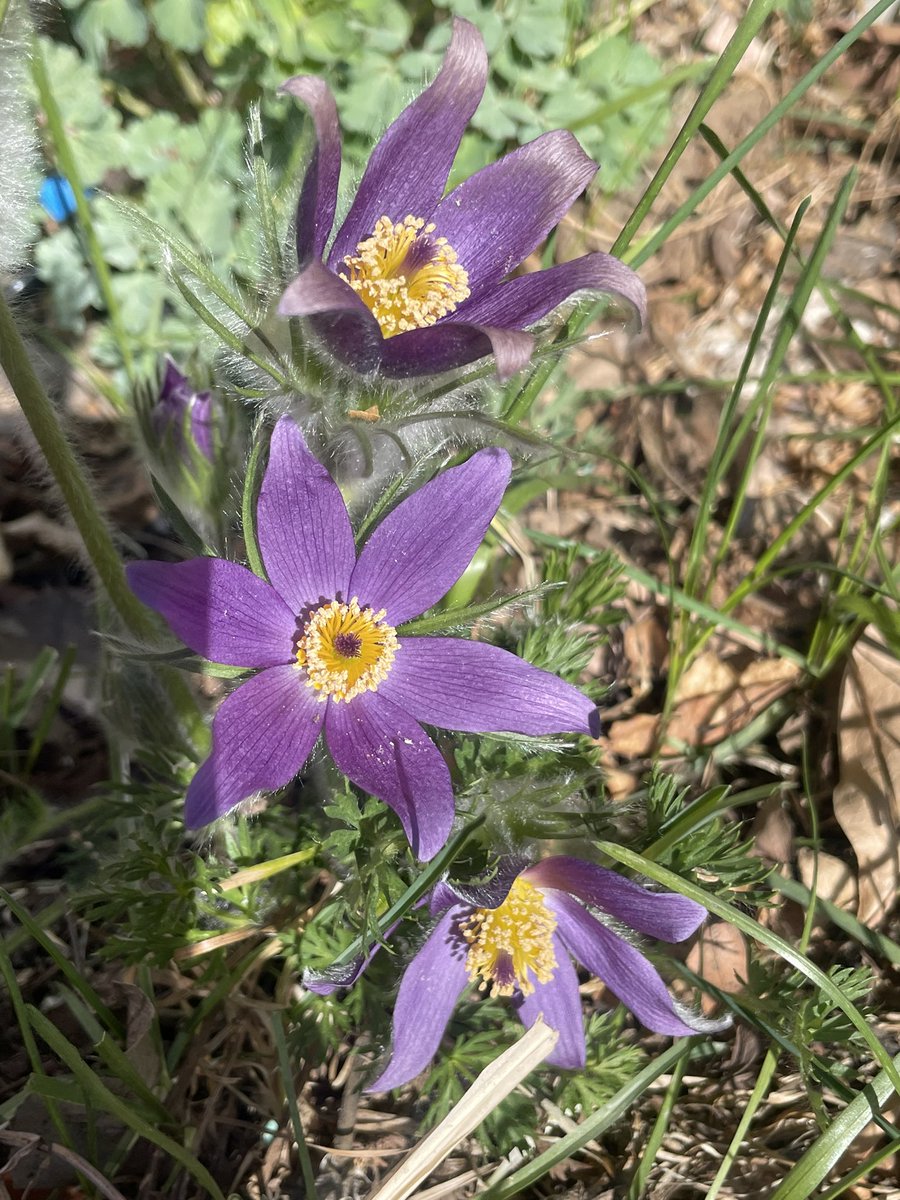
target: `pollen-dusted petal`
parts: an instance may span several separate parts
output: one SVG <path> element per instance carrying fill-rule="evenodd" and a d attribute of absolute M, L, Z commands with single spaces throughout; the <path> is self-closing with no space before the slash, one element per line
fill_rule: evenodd
<path fill-rule="evenodd" d="M 466 266 L 473 298 L 480 297 L 482 287 L 504 277 L 530 254 L 559 222 L 596 173 L 597 166 L 584 152 L 572 134 L 566 131 L 554 131 L 545 134 L 471 176 L 444 198 L 430 219 L 454 247 L 460 261 Z"/>
<path fill-rule="evenodd" d="M 178 637 L 194 652 L 213 662 L 246 667 L 266 667 L 292 661 L 295 616 L 274 588 L 241 565 L 223 559 L 199 557 L 179 563 L 132 562 L 125 569 L 130 588 L 141 601 L 161 614 Z"/>
<path fill-rule="evenodd" d="M 578 688 L 498 647 L 466 639 L 401 637 L 398 653 L 390 675 L 382 686 L 382 693 L 426 724 L 467 732 L 509 732 L 536 736 L 553 733 L 590 733 L 590 718 L 596 707 Z"/>
<path fill-rule="evenodd" d="M 283 83 L 278 90 L 294 96 L 306 106 L 313 120 L 316 142 L 302 180 L 296 215 L 296 251 L 301 268 L 311 257 L 321 258 L 333 225 L 341 163 L 341 132 L 335 100 L 328 86 L 322 79 L 312 76 L 296 76 Z"/>
<path fill-rule="evenodd" d="M 257 536 L 263 560 L 271 583 L 296 615 L 319 602 L 345 596 L 355 559 L 355 544 L 348 514 L 339 490 L 324 466 L 310 452 L 296 423 L 285 416 L 276 425 L 272 435 L 269 460 L 257 503 Z"/>
<path fill-rule="evenodd" d="M 696 1031 L 679 1015 L 674 1001 L 657 971 L 640 951 L 598 921 L 575 900 L 560 891 L 548 895 L 548 902 L 557 915 L 559 936 L 573 956 L 606 985 L 629 1010 L 650 1030 L 671 1036 L 689 1036 Z"/>
<path fill-rule="evenodd" d="M 618 919 L 636 931 L 667 942 L 679 942 L 692 935 L 708 915 L 700 904 L 675 893 L 653 891 L 608 869 L 570 856 L 561 855 L 546 858 L 526 870 L 525 877 L 536 886 L 566 892 Z"/>
<path fill-rule="evenodd" d="M 211 822 L 257 791 L 274 791 L 286 784 L 297 775 L 310 753 L 321 730 L 324 708 L 303 685 L 300 673 L 293 664 L 266 669 L 245 682 L 223 702 L 213 720 L 213 750 L 196 774 L 187 791 L 185 817 L 188 827 L 195 828 Z"/>
<path fill-rule="evenodd" d="M 610 295 L 624 300 L 637 314 L 643 324 L 646 317 L 646 290 L 637 273 L 611 255 L 597 252 L 550 268 L 518 277 L 481 292 L 479 296 L 460 304 L 453 320 L 521 329 L 538 321 L 578 291 L 588 291 Z"/>
<path fill-rule="evenodd" d="M 586 1060 L 586 1051 L 582 1009 L 577 975 L 559 935 L 554 935 L 553 942 L 557 968 L 550 982 L 536 984 L 533 992 L 516 1002 L 517 1013 L 526 1028 L 530 1028 L 539 1015 L 549 1027 L 559 1032 L 559 1039 L 553 1051 L 546 1060 L 549 1064 L 566 1069 L 584 1068 Z"/>
<path fill-rule="evenodd" d="M 454 799 L 448 767 L 437 747 L 409 715 L 377 693 L 366 693 L 345 704 L 328 702 L 325 728 L 327 745 L 337 766 L 348 778 L 368 793 L 381 799 L 396 812 L 415 855 L 424 861 L 432 858 L 446 843 L 454 817 Z"/>
<path fill-rule="evenodd" d="M 468 982 L 464 944 L 456 934 L 456 925 L 463 907 L 448 909 L 404 972 L 394 1009 L 391 1055 L 385 1070 L 366 1090 L 370 1092 L 385 1091 L 401 1086 L 425 1069 L 438 1049 L 444 1030 L 459 996 Z"/>
<path fill-rule="evenodd" d="M 386 610 L 386 619 L 393 627 L 425 611 L 447 593 L 469 564 L 498 508 L 512 470 L 509 455 L 500 448 L 479 450 L 466 463 L 441 473 L 402 502 L 379 524 L 364 546 L 351 578 L 351 592 L 359 597 L 360 604 Z"/>
<path fill-rule="evenodd" d="M 382 374 L 397 378 L 412 377 L 424 374 L 436 374 L 463 366 L 491 355 L 495 356 L 497 377 L 503 382 L 527 365 L 530 360 L 534 345 L 534 336 L 521 330 L 502 328 L 490 324 L 470 323 L 458 320 L 458 313 L 454 313 L 437 324 L 424 329 L 413 330 L 385 341 L 380 351 Z"/>
<path fill-rule="evenodd" d="M 379 217 L 386 215 L 397 222 L 410 213 L 428 216 L 441 197 L 467 123 L 477 107 L 484 90 L 489 66 L 480 32 L 468 21 L 456 18 L 453 24 L 452 38 L 439 73 L 429 87 L 399 115 L 373 150 L 354 202 L 332 248 L 328 264 L 334 269 L 372 232 Z"/>

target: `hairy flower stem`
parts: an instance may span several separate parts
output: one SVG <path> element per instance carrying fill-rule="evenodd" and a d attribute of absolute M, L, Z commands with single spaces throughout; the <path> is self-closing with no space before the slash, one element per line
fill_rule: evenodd
<path fill-rule="evenodd" d="M 87 253 L 106 307 L 111 327 L 128 377 L 133 381 L 135 372 L 130 340 L 122 320 L 120 305 L 113 290 L 111 277 L 104 253 L 98 239 L 76 161 L 67 135 L 65 123 L 53 91 L 40 46 L 35 42 L 32 61 L 32 72 L 39 99 L 47 120 L 47 126 L 60 170 L 71 186 L 75 201 L 79 225 L 84 237 Z"/>
<path fill-rule="evenodd" d="M 143 639 L 154 638 L 158 630 L 156 623 L 128 587 L 121 560 L 105 518 L 100 510 L 83 468 L 64 434 L 53 406 L 33 369 L 26 348 L 5 298 L 0 292 L 0 366 L 6 375 L 82 539 L 90 563 L 110 601 L 126 628 L 136 637 Z M 168 681 L 169 693 L 177 712 L 192 724 L 198 719 L 197 707 L 189 691 L 180 679 L 171 676 Z"/>

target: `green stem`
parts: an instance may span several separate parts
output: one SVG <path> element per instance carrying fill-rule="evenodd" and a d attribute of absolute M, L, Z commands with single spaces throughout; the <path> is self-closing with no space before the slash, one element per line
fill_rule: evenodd
<path fill-rule="evenodd" d="M 36 41 L 33 49 L 32 70 L 41 106 L 45 113 L 59 168 L 72 187 L 80 227 L 84 235 L 88 253 L 91 261 L 127 375 L 132 381 L 135 376 L 135 368 L 128 335 L 123 324 L 120 307 L 112 287 L 112 279 L 96 232 L 76 161 L 66 131 L 64 122 L 53 92 L 40 46 Z"/>
<path fill-rule="evenodd" d="M 90 562 L 113 606 L 127 628 L 139 638 L 151 637 L 156 630 L 148 612 L 127 586 L 121 560 L 105 518 L 100 510 L 84 470 L 63 432 L 54 408 L 33 369 L 26 348 L 4 297 L 0 293 L 0 362 L 82 539 Z"/>

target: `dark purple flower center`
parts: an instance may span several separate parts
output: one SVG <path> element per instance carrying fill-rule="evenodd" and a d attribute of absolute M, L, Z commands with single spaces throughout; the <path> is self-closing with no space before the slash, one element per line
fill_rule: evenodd
<path fill-rule="evenodd" d="M 334 639 L 334 648 L 342 657 L 349 658 L 355 658 L 359 657 L 362 647 L 362 640 L 358 634 L 351 632 L 339 632 Z"/>

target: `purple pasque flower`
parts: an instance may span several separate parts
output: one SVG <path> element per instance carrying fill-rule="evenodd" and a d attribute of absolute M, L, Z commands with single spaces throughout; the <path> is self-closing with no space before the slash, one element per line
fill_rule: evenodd
<path fill-rule="evenodd" d="M 375 529 L 357 557 L 351 521 L 337 485 L 307 447 L 296 422 L 285 416 L 276 424 L 257 505 L 257 539 L 269 582 L 236 563 L 208 556 L 179 563 L 139 562 L 127 566 L 129 585 L 142 602 L 161 613 L 177 636 L 206 660 L 258 670 L 223 702 L 213 722 L 211 753 L 192 780 L 186 796 L 186 821 L 193 828 L 213 821 L 255 792 L 280 789 L 300 771 L 322 732 L 336 765 L 350 780 L 394 809 L 417 856 L 428 860 L 444 845 L 453 821 L 454 803 L 448 764 L 419 723 L 468 732 L 505 731 L 530 735 L 589 732 L 595 705 L 575 687 L 493 645 L 458 638 L 406 637 L 396 628 L 435 604 L 461 575 L 480 544 L 503 495 L 512 467 L 504 449 L 485 449 L 430 481 L 398 505 Z"/>
<path fill-rule="evenodd" d="M 563 1069 L 584 1067 L 586 1051 L 579 986 L 573 958 L 599 979 L 651 1030 L 675 1037 L 724 1027 L 723 1023 L 694 1016 L 673 999 L 655 968 L 632 942 L 589 910 L 594 909 L 633 931 L 673 943 L 691 936 L 708 914 L 702 906 L 678 894 L 654 892 L 607 869 L 569 856 L 554 856 L 522 869 L 522 862 L 507 862 L 491 886 L 465 889 L 441 881 L 432 892 L 430 908 L 438 923 L 404 972 L 394 1009 L 392 1049 L 387 1067 L 368 1090 L 379 1091 L 398 1087 L 420 1073 L 433 1058 L 457 999 L 470 982 L 493 995 L 509 996 L 527 1028 L 540 1016 L 560 1037 L 547 1062 Z M 314 985 L 314 991 L 333 990 L 327 985 Z"/>
<path fill-rule="evenodd" d="M 598 170 L 569 131 L 551 131 L 484 168 L 444 196 L 447 180 L 466 126 L 483 94 L 489 69 L 483 42 L 475 25 L 457 17 L 444 62 L 435 80 L 389 127 L 373 151 L 350 209 L 325 255 L 334 220 L 341 161 L 341 137 L 335 100 L 323 80 L 309 76 L 294 77 L 281 88 L 307 105 L 315 125 L 316 146 L 300 192 L 297 214 L 297 249 L 300 271 L 281 297 L 279 314 L 314 318 L 315 327 L 336 355 L 359 371 L 402 377 L 436 373 L 495 354 L 498 374 L 504 380 L 529 362 L 535 339 L 526 330 L 579 290 L 590 289 L 624 298 L 644 319 L 646 302 L 644 286 L 633 271 L 611 255 L 596 252 L 540 272 L 507 278 L 558 224 Z"/>
<path fill-rule="evenodd" d="M 164 376 L 155 402 L 150 410 L 150 422 L 154 433 L 162 444 L 169 440 L 184 460 L 189 462 L 194 448 L 211 463 L 214 457 L 213 438 L 213 401 L 210 391 L 198 392 L 193 389 L 187 377 L 183 375 L 171 358 L 166 355 Z"/>

